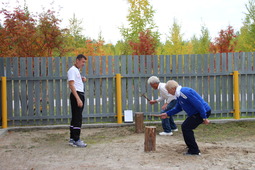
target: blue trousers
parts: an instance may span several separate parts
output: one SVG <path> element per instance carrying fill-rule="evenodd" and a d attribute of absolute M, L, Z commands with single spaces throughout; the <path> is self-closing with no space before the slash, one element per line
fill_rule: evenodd
<path fill-rule="evenodd" d="M 193 130 L 197 127 L 202 123 L 203 123 L 203 120 L 199 113 L 193 115 L 188 117 L 183 123 L 181 127 L 182 127 L 182 129 L 184 140 L 188 148 L 188 153 L 191 153 L 196 154 L 200 152 L 200 151 L 196 142 Z M 207 117 L 209 117 L 211 113 L 211 111 L 209 111 L 205 114 L 207 114 Z"/>
<path fill-rule="evenodd" d="M 175 124 L 172 116 L 168 117 L 170 118 L 162 119 L 162 127 L 164 131 L 164 132 L 168 133 L 172 131 L 172 129 L 177 129 L 177 128 L 176 124 Z M 173 100 L 167 105 L 166 109 L 161 111 L 161 113 L 165 113 L 167 111 L 173 109 L 177 102 L 177 100 Z"/>

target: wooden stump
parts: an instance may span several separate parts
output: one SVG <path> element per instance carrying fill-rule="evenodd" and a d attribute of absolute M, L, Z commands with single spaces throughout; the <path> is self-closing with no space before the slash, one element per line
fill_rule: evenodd
<path fill-rule="evenodd" d="M 142 112 L 136 112 L 135 115 L 135 130 L 136 128 L 135 132 L 137 133 L 141 133 L 144 132 L 144 113 Z"/>
<path fill-rule="evenodd" d="M 145 135 L 144 150 L 145 152 L 156 151 L 156 126 L 146 126 L 145 129 Z"/>

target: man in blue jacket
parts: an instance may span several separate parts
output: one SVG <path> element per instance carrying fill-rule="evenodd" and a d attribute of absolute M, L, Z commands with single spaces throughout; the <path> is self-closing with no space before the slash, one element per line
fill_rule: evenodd
<path fill-rule="evenodd" d="M 183 123 L 181 127 L 182 129 L 184 140 L 186 144 L 188 149 L 187 153 L 184 154 L 187 155 L 200 155 L 200 151 L 196 142 L 193 130 L 197 127 L 202 123 L 207 124 L 209 124 L 208 116 L 209 117 L 211 113 L 211 109 L 209 105 L 202 98 L 196 91 L 188 87 L 184 87 L 180 86 L 177 82 L 173 80 L 169 80 L 166 84 L 166 88 L 168 92 L 169 93 L 177 97 L 177 102 L 176 106 L 172 109 L 166 112 L 161 114 L 161 118 L 164 119 L 168 116 L 171 116 L 178 113 L 183 110 L 187 113 L 188 117 L 187 118 Z"/>

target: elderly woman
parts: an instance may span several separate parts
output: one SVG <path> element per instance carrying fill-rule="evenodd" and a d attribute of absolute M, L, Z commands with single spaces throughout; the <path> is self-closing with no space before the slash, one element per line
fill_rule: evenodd
<path fill-rule="evenodd" d="M 148 79 L 148 83 L 153 89 L 158 90 L 159 90 L 160 95 L 158 99 L 154 100 L 150 100 L 150 104 L 154 104 L 160 102 L 164 100 L 165 102 L 166 103 L 162 106 L 162 110 L 161 113 L 162 113 L 166 112 L 174 107 L 177 101 L 176 102 L 176 97 L 168 93 L 165 87 L 166 83 L 161 83 L 158 77 L 154 76 L 152 76 Z M 162 120 L 162 126 L 164 131 L 159 133 L 159 135 L 170 136 L 174 135 L 173 134 L 172 131 L 178 131 L 176 124 L 175 124 L 172 116 L 167 117 L 169 118 L 163 119 Z"/>
<path fill-rule="evenodd" d="M 188 117 L 187 118 L 183 123 L 181 127 L 182 127 L 183 137 L 188 149 L 188 152 L 184 154 L 187 155 L 200 155 L 200 151 L 196 142 L 193 130 L 197 127 L 202 123 L 207 124 L 209 124 L 208 116 L 209 117 L 211 113 L 211 109 L 209 105 L 202 98 L 196 91 L 188 87 L 184 87 L 180 86 L 177 82 L 173 80 L 169 80 L 166 84 L 166 88 L 168 92 L 168 93 L 173 95 L 177 98 L 177 102 L 176 106 L 172 109 L 166 112 L 161 114 L 161 118 L 163 119 L 167 117 L 167 116 L 171 116 L 178 113 L 183 110 L 187 113 Z"/>

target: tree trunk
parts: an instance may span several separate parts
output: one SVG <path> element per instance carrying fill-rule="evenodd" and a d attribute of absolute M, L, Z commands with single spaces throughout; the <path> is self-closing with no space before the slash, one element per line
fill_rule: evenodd
<path fill-rule="evenodd" d="M 144 121 L 143 123 L 144 119 L 144 113 L 142 112 L 136 112 L 135 115 L 135 130 L 136 128 L 135 132 L 138 133 L 143 133 L 144 131 Z"/>
<path fill-rule="evenodd" d="M 145 135 L 144 150 L 145 152 L 156 151 L 156 126 L 146 126 L 145 129 Z"/>

